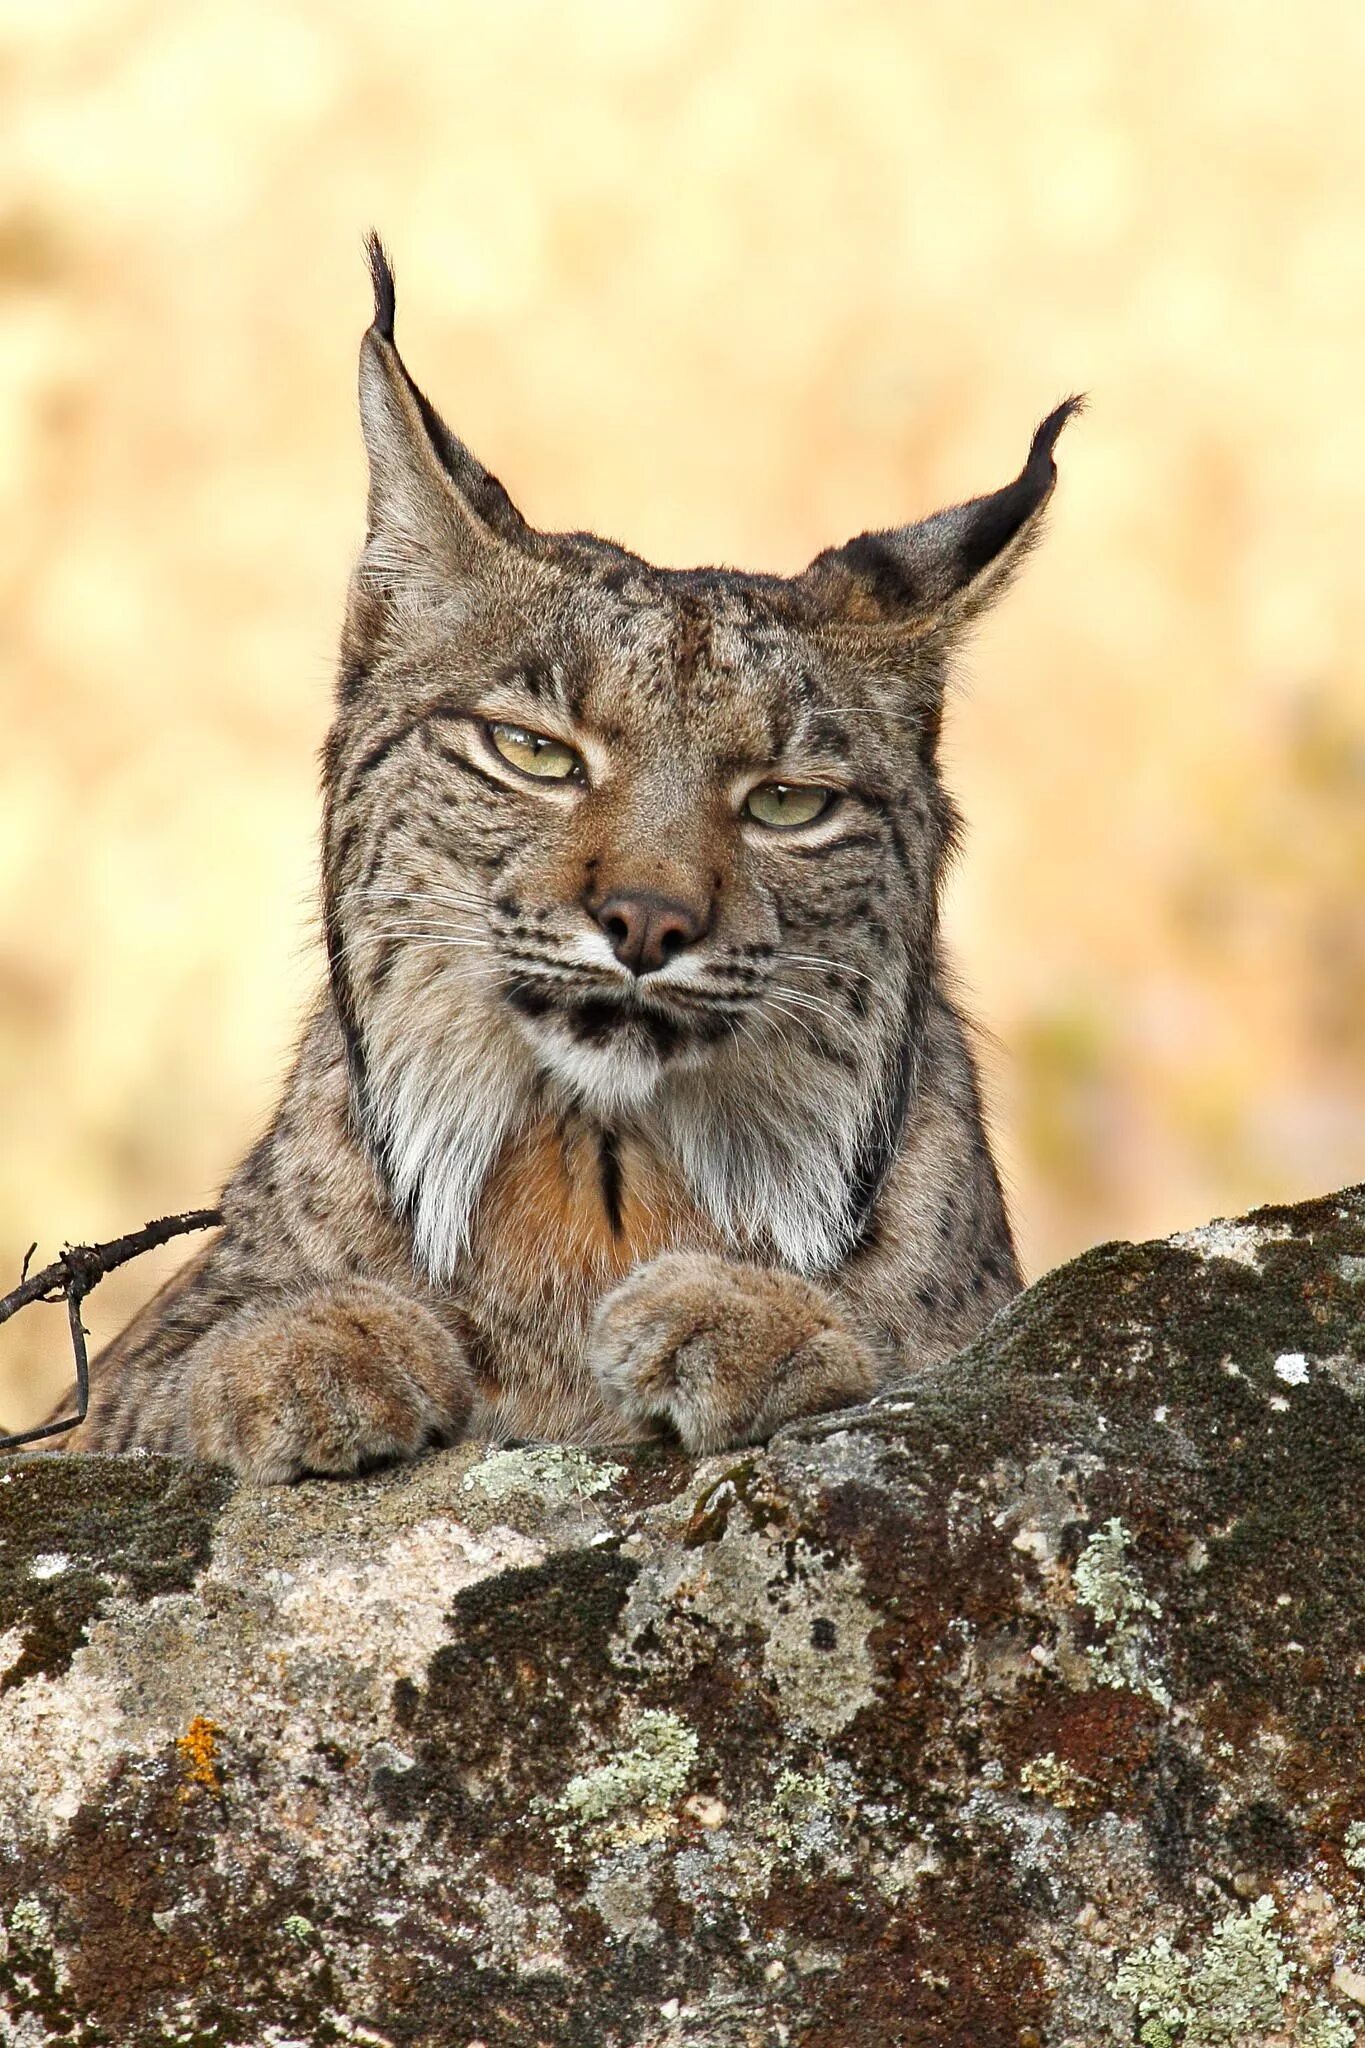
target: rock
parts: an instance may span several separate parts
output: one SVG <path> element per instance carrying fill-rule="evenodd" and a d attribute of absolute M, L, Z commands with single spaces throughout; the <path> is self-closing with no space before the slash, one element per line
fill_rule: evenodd
<path fill-rule="evenodd" d="M 661 1447 L 598 1459 L 573 1450 L 463 1448 L 360 1482 L 257 1492 L 160 1459 L 10 1460 L 0 1470 L 0 2033 L 9 2042 L 371 2043 L 606 2048 L 1087 2047 L 1143 2041 L 1150 2048 L 1350 2048 L 1365 2020 L 1365 1189 L 1140 1246 L 1108 1245 L 1042 1280 L 961 1355 L 870 1407 L 793 1427 L 768 1448 L 695 1464 Z"/>

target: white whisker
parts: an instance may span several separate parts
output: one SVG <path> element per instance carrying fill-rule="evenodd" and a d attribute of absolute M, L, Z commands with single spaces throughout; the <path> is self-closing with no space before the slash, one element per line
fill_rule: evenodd
<path fill-rule="evenodd" d="M 802 1029 L 817 1053 L 822 1050 L 820 1042 L 813 1025 L 797 1010 L 789 1010 L 779 998 L 774 998 L 769 1007 L 771 1014 L 775 1014 Z"/>
<path fill-rule="evenodd" d="M 434 925 L 426 926 L 392 927 L 380 930 L 359 932 L 348 936 L 346 944 L 370 943 L 375 944 L 414 938 L 444 938 L 465 943 L 489 946 L 488 936 L 472 929 Z"/>
<path fill-rule="evenodd" d="M 888 707 L 863 705 L 859 706 L 834 706 L 820 705 L 813 708 L 814 715 L 857 715 L 881 718 L 914 727 L 922 722 L 913 714 L 896 711 Z"/>
<path fill-rule="evenodd" d="M 425 885 L 405 889 L 389 888 L 358 889 L 346 892 L 347 900 L 362 902 L 396 902 L 408 904 L 415 910 L 430 905 L 483 914 L 487 906 L 476 894 L 451 891 Z"/>
<path fill-rule="evenodd" d="M 828 1018 L 834 1025 L 841 1026 L 846 1022 L 845 1017 L 830 1003 L 807 992 L 780 987 L 769 992 L 768 1000 L 781 1000 L 797 1007 Z"/>
<path fill-rule="evenodd" d="M 842 975 L 852 975 L 876 986 L 878 980 L 875 976 L 848 963 L 831 959 L 825 956 L 812 956 L 787 952 L 782 952 L 777 957 L 780 961 L 813 968 L 820 968 Z"/>

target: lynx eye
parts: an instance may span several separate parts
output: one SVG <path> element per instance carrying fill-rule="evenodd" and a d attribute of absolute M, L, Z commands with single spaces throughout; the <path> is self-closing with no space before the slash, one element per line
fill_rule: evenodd
<path fill-rule="evenodd" d="M 571 747 L 551 737 L 506 723 L 489 723 L 486 728 L 489 742 L 500 756 L 520 772 L 533 778 L 557 781 L 584 780 L 584 767 L 581 758 Z"/>
<path fill-rule="evenodd" d="M 751 791 L 743 807 L 746 816 L 764 826 L 780 829 L 790 829 L 810 824 L 826 812 L 833 801 L 834 793 L 830 789 L 815 785 L 796 785 L 774 782 L 760 785 Z"/>

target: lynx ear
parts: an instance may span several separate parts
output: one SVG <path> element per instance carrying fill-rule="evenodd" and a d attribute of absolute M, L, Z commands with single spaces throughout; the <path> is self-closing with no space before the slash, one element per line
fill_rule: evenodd
<path fill-rule="evenodd" d="M 374 291 L 374 319 L 361 344 L 359 378 L 360 414 L 369 463 L 368 535 L 363 565 L 381 576 L 435 567 L 468 571 L 485 552 L 528 535 L 529 530 L 502 486 L 454 436 L 410 376 L 394 342 L 395 290 L 391 267 L 377 235 L 371 234 L 367 246 Z"/>
<path fill-rule="evenodd" d="M 950 630 L 974 617 L 998 596 L 1038 535 L 1042 514 L 1057 479 L 1052 450 L 1063 427 L 1083 404 L 1075 397 L 1067 399 L 1037 429 L 1024 468 L 1013 482 L 996 492 L 940 512 L 912 526 L 866 534 L 818 556 L 799 579 L 831 620 L 897 627 L 916 633 Z"/>

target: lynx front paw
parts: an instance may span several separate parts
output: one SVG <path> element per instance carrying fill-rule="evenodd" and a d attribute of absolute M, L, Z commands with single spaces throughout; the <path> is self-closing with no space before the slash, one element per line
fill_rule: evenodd
<path fill-rule="evenodd" d="M 602 1301 L 589 1340 L 589 1362 L 610 1401 L 637 1429 L 670 1425 L 687 1448 L 700 1453 L 763 1439 L 791 1417 L 845 1407 L 870 1397 L 879 1381 L 875 1364 L 826 1294 L 792 1274 L 745 1266 L 701 1254 L 666 1254 L 640 1267 Z"/>
<path fill-rule="evenodd" d="M 189 1454 L 260 1483 L 283 1483 L 307 1475 L 347 1475 L 387 1461 L 410 1458 L 432 1443 L 452 1441 L 462 1433 L 473 1403 L 469 1377 L 459 1345 L 427 1311 L 382 1287 L 362 1283 L 283 1302 L 265 1303 L 239 1314 L 196 1346 L 188 1398 Z"/>

